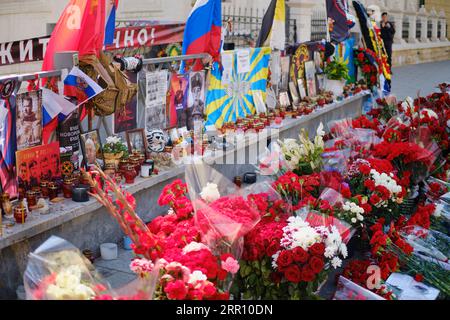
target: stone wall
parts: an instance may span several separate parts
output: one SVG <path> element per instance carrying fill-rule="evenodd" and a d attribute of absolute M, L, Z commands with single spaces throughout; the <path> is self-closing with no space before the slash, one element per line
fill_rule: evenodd
<path fill-rule="evenodd" d="M 445 44 L 441 46 L 435 46 L 423 48 L 417 48 L 399 47 L 393 51 L 393 65 L 396 67 L 407 65 L 431 62 L 450 60 L 450 44 Z"/>

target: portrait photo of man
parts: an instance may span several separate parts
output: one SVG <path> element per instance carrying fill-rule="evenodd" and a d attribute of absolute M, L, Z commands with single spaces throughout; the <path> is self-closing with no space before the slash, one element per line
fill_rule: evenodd
<path fill-rule="evenodd" d="M 87 169 L 94 168 L 92 167 L 98 166 L 103 167 L 104 161 L 102 152 L 102 148 L 98 131 L 95 130 L 81 135 L 81 140 L 83 152 L 83 162 Z"/>
<path fill-rule="evenodd" d="M 33 91 L 18 95 L 17 100 L 16 119 L 17 129 L 16 127 L 17 135 L 17 149 L 21 150 L 42 144 L 42 91 Z"/>
<path fill-rule="evenodd" d="M 29 164 L 28 166 L 30 174 L 30 187 L 32 188 L 40 185 L 40 178 L 41 174 L 40 169 L 36 160 L 32 160 Z"/>
<path fill-rule="evenodd" d="M 188 130 L 194 130 L 194 121 L 199 120 L 203 120 L 204 116 L 205 100 L 205 74 L 202 70 L 202 72 L 195 72 L 191 73 L 190 77 L 189 100 L 187 114 L 187 124 Z"/>

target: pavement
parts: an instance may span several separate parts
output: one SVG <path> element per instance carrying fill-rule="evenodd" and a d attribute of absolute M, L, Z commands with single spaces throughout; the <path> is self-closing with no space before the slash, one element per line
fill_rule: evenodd
<path fill-rule="evenodd" d="M 450 83 L 450 60 L 447 61 L 428 63 L 398 67 L 393 67 L 392 92 L 398 99 L 403 100 L 408 96 L 417 97 L 418 90 L 420 90 L 420 95 L 425 96 L 436 91 L 436 86 L 441 83 L 445 82 Z"/>

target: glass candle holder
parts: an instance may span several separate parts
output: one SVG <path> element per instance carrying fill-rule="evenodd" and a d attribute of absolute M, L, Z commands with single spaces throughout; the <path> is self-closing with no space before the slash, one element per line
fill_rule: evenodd
<path fill-rule="evenodd" d="M 28 211 L 29 209 L 30 213 L 37 204 L 37 196 L 35 191 L 31 190 L 30 190 L 26 192 L 26 198 L 28 206 Z"/>
<path fill-rule="evenodd" d="M 69 199 L 71 199 L 73 194 L 74 180 L 73 178 L 69 178 L 64 181 L 62 189 L 63 189 L 63 194 L 64 198 Z"/>
<path fill-rule="evenodd" d="M 51 201 L 57 198 L 58 198 L 59 191 L 59 187 L 54 183 L 50 183 L 49 186 L 49 200 Z"/>
<path fill-rule="evenodd" d="M 40 184 L 41 190 L 41 194 L 43 198 L 47 199 L 49 195 L 49 191 L 48 187 L 49 183 L 47 180 L 43 180 L 43 182 L 42 180 Z"/>
<path fill-rule="evenodd" d="M 130 164 L 126 167 L 124 175 L 126 185 L 127 184 L 133 184 L 137 175 L 135 166 Z"/>
<path fill-rule="evenodd" d="M 10 195 L 8 193 L 5 193 L 1 194 L 0 198 L 1 204 L 0 202 L 1 207 L 3 210 L 6 219 L 11 219 L 13 216 L 13 207 L 10 199 Z"/>
<path fill-rule="evenodd" d="M 27 212 L 26 208 L 21 205 L 20 205 L 14 208 L 14 217 L 16 221 L 16 223 L 20 224 L 24 224 L 26 222 L 27 216 Z"/>

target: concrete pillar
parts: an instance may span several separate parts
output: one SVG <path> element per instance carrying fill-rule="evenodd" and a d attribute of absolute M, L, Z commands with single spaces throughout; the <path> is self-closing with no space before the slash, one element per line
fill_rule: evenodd
<path fill-rule="evenodd" d="M 440 19 L 441 23 L 441 35 L 440 40 L 443 41 L 448 41 L 447 38 L 447 21 L 444 17 L 443 19 Z"/>
<path fill-rule="evenodd" d="M 416 26 L 417 18 L 416 14 L 410 14 L 408 15 L 409 23 L 409 33 L 408 42 L 411 43 L 417 43 L 418 41 L 416 38 Z"/>
<path fill-rule="evenodd" d="M 393 12 L 389 15 L 391 15 L 391 18 L 395 25 L 396 32 L 394 36 L 394 43 L 399 44 L 404 44 L 406 40 L 402 39 L 403 28 L 403 24 L 404 14 L 401 12 Z"/>
<path fill-rule="evenodd" d="M 422 7 L 420 11 L 419 10 L 420 15 L 418 15 L 418 19 L 420 19 L 421 24 L 421 28 L 420 41 L 423 42 L 429 42 L 428 35 L 428 15 L 427 15 L 424 7 Z"/>
<path fill-rule="evenodd" d="M 432 17 L 432 34 L 431 41 L 435 42 L 439 40 L 438 37 L 438 19 L 436 17 Z"/>
<path fill-rule="evenodd" d="M 312 0 L 293 0 L 286 2 L 290 9 L 290 19 L 296 19 L 297 27 L 297 40 L 299 43 L 309 41 L 311 40 L 311 28 L 312 12 L 318 1 Z"/>
<path fill-rule="evenodd" d="M 445 12 L 442 10 L 441 10 L 438 15 L 438 19 L 440 20 L 441 24 L 441 31 L 440 40 L 443 41 L 448 41 L 447 38 L 447 22 Z"/>

